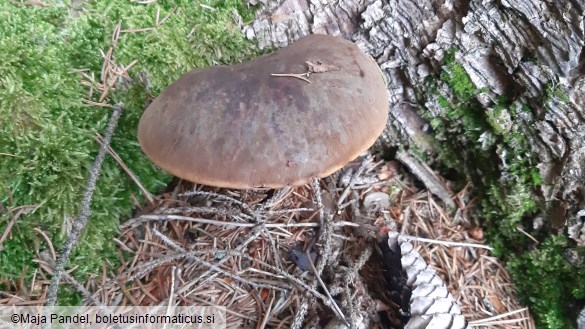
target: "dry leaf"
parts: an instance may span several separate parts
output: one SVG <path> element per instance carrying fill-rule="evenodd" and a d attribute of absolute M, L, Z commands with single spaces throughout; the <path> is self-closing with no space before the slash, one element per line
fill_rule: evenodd
<path fill-rule="evenodd" d="M 318 60 L 314 62 L 310 61 L 306 61 L 307 66 L 308 65 L 309 69 L 309 73 L 322 73 L 330 71 L 337 71 L 341 69 L 337 66 L 333 65 L 324 63 Z"/>
<path fill-rule="evenodd" d="M 260 296 L 263 301 L 267 301 L 268 298 L 270 293 L 270 290 L 266 289 L 267 288 L 262 288 L 260 291 Z"/>
<path fill-rule="evenodd" d="M 484 238 L 484 233 L 482 228 L 480 227 L 474 227 L 469 230 L 470 235 L 476 240 L 483 240 Z"/>

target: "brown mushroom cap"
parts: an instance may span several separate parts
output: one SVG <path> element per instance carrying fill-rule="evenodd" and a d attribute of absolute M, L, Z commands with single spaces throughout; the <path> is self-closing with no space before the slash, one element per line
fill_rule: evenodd
<path fill-rule="evenodd" d="M 322 35 L 310 35 L 282 49 L 247 62 L 230 66 L 218 66 L 193 70 L 172 84 L 150 105 L 141 118 L 138 130 L 138 138 L 143 150 L 154 163 L 177 177 L 202 184 L 230 188 L 279 187 L 304 184 L 314 177 L 324 177 L 337 170 L 366 150 L 374 143 L 385 127 L 389 105 L 386 86 L 380 70 L 375 62 L 352 43 L 337 37 Z M 294 77 L 278 77 L 270 74 L 303 73 L 309 71 L 307 62 L 318 63 L 333 69 L 320 73 L 310 73 L 310 83 Z"/>

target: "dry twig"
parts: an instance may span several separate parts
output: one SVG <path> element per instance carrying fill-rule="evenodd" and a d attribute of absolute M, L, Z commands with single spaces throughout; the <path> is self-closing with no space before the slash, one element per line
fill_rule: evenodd
<path fill-rule="evenodd" d="M 57 291 L 64 268 L 69 259 L 70 254 L 87 222 L 90 212 L 90 206 L 93 194 L 105 155 L 108 146 L 114 133 L 116 127 L 123 110 L 123 104 L 120 103 L 115 106 L 104 136 L 103 143 L 93 164 L 90 170 L 88 181 L 81 205 L 81 209 L 79 214 L 74 221 L 72 230 L 60 253 L 55 265 L 54 274 L 52 278 L 51 283 L 48 289 L 46 306 L 54 306 L 57 300 Z"/>

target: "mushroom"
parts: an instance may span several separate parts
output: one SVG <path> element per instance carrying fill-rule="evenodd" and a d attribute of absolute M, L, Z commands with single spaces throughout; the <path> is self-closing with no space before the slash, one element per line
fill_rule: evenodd
<path fill-rule="evenodd" d="M 341 38 L 323 35 L 310 35 L 284 48 L 244 63 L 227 66 L 217 66 L 193 70 L 169 86 L 145 111 L 139 123 L 138 138 L 143 151 L 156 165 L 178 177 L 201 184 L 238 189 L 257 188 L 276 188 L 301 185 L 316 177 L 324 177 L 339 169 L 365 151 L 373 144 L 386 125 L 389 104 L 385 82 L 377 64 L 354 44 Z"/>

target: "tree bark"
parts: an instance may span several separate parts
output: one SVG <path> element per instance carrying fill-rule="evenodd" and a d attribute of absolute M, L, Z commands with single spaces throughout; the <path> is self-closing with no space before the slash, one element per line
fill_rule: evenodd
<path fill-rule="evenodd" d="M 508 106 L 496 117 L 498 126 L 506 132 L 517 133 L 527 138 L 528 152 L 534 156 L 543 183 L 533 193 L 539 198 L 544 217 L 556 228 L 568 225 L 573 239 L 585 246 L 585 186 L 585 89 L 584 14 L 585 2 L 581 0 L 543 1 L 539 0 L 339 0 L 256 0 L 260 7 L 255 21 L 242 29 L 248 38 L 257 40 L 260 48 L 283 47 L 305 35 L 317 33 L 340 36 L 354 42 L 378 62 L 387 81 L 390 100 L 390 118 L 380 143 L 386 147 L 414 148 L 430 152 L 435 152 L 434 136 L 428 124 L 433 118 L 420 114 L 423 108 L 437 118 L 445 118 L 447 114 L 440 104 L 441 98 L 424 82 L 434 76 L 440 95 L 453 95 L 453 89 L 441 81 L 445 56 L 455 49 L 454 58 L 463 68 L 479 92 L 474 95 L 479 113 L 490 114 L 500 96 L 508 99 Z M 491 145 L 499 151 L 494 154 L 499 171 L 505 173 L 509 164 L 505 145 Z M 515 111 L 511 108 L 524 105 L 530 110 Z M 482 138 L 488 139 L 489 135 L 482 134 Z"/>

